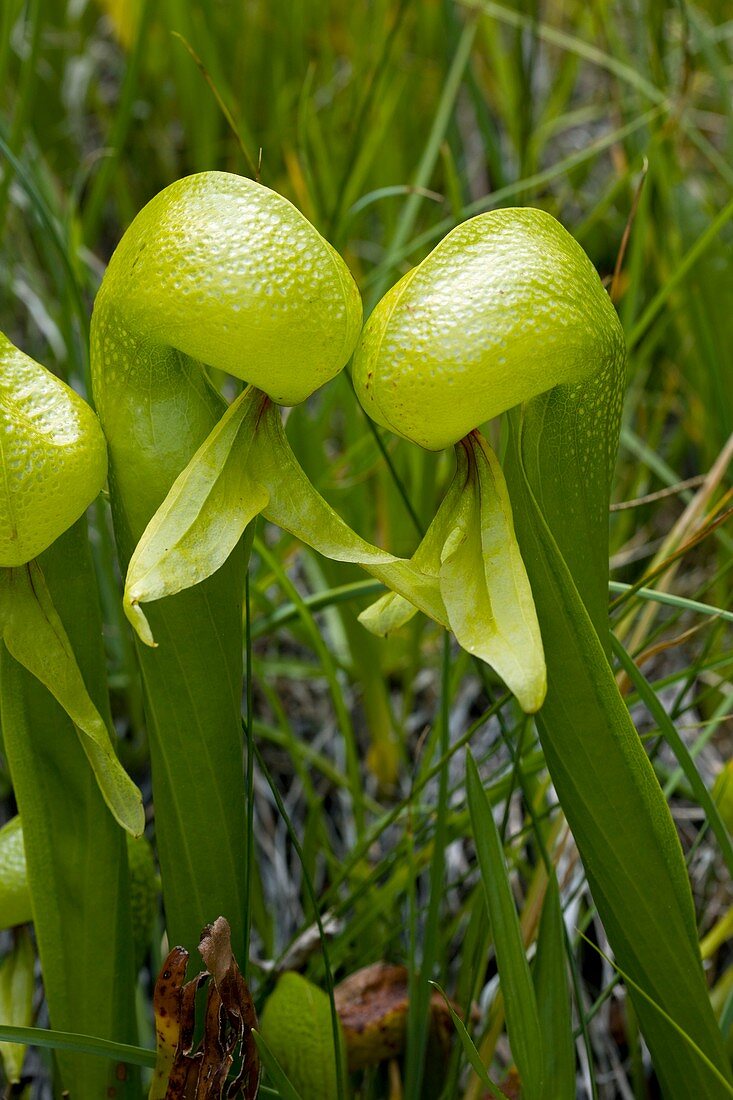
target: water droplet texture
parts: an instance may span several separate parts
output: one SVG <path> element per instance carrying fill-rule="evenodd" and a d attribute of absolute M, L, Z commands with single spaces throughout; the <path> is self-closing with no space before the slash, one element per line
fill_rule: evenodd
<path fill-rule="evenodd" d="M 95 414 L 82 398 L 46 369 L 14 346 L 4 335 L 0 335 L 0 567 L 14 567 L 27 563 L 48 547 L 79 518 L 104 485 L 107 469 L 106 443 Z"/>
<path fill-rule="evenodd" d="M 416 268 L 407 273 L 380 302 L 364 328 L 354 359 L 353 381 L 364 408 L 375 421 L 427 448 L 437 450 L 457 442 L 484 421 L 557 386 L 583 382 L 605 367 L 623 362 L 623 338 L 615 311 L 590 261 L 572 236 L 550 215 L 537 209 L 501 209 L 477 216 L 456 227 Z"/>

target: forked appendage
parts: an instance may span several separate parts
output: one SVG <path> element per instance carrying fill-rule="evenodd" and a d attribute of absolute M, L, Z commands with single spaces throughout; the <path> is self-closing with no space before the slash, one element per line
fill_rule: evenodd
<path fill-rule="evenodd" d="M 450 626 L 462 646 L 493 667 L 516 695 L 523 709 L 531 713 L 541 707 L 546 687 L 543 652 L 532 596 L 515 537 L 508 494 L 499 463 L 481 435 L 476 431 L 457 444 L 458 471 L 435 520 L 411 561 L 392 556 L 361 539 L 320 496 L 296 460 L 286 438 L 278 408 L 253 386 L 236 399 L 179 477 L 148 526 L 129 564 L 124 601 L 126 614 L 145 644 L 154 645 L 152 633 L 140 605 L 187 589 L 214 573 L 226 560 L 251 520 L 260 513 L 330 559 L 358 564 L 393 590 L 362 615 L 362 623 L 374 633 L 387 634 L 420 610 L 443 626 Z"/>
<path fill-rule="evenodd" d="M 325 501 L 310 482 L 294 456 L 284 432 L 279 409 L 257 389 L 251 386 L 235 400 L 172 486 L 164 502 L 149 523 L 129 563 L 123 607 L 143 643 L 154 645 L 152 632 L 140 605 L 187 589 L 214 573 L 230 555 L 250 521 L 259 513 L 331 559 L 358 564 L 445 627 L 449 624 L 435 578 L 424 574 L 410 562 L 390 555 L 360 538 Z"/>
<path fill-rule="evenodd" d="M 462 647 L 494 668 L 517 698 L 523 709 L 530 714 L 541 708 L 546 692 L 546 671 L 541 637 L 533 597 L 514 531 L 511 504 L 501 466 L 488 443 L 479 431 L 473 431 L 455 446 L 458 470 L 428 531 L 411 560 L 416 569 L 436 577 L 451 629 Z M 409 620 L 417 608 L 395 593 L 387 593 L 361 614 L 360 621 L 373 633 L 385 635 Z"/>

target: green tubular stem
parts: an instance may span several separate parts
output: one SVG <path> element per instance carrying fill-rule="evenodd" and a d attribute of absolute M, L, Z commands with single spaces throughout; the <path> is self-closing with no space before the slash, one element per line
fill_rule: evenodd
<path fill-rule="evenodd" d="M 241 712 L 243 678 L 241 605 L 246 563 L 240 547 L 216 575 L 194 590 L 171 598 L 150 611 L 150 620 L 160 647 L 154 651 L 135 640 L 142 672 L 150 744 L 156 814 L 156 833 L 169 940 L 192 953 L 204 925 L 224 914 L 230 922 L 236 958 L 245 958 L 244 921 L 246 858 L 246 830 Z"/>
<path fill-rule="evenodd" d="M 536 721 L 550 774 L 584 863 L 595 902 L 620 967 L 682 1028 L 727 1080 L 730 1072 L 721 1035 L 713 1015 L 701 965 L 693 906 L 683 855 L 669 810 L 617 687 L 601 640 L 608 638 L 606 524 L 611 449 L 600 448 L 597 469 L 568 440 L 568 427 L 573 425 L 571 402 L 583 402 L 583 393 L 567 394 L 562 387 L 511 413 L 511 437 L 507 468 L 518 538 L 535 597 L 548 665 L 548 694 Z M 720 1081 L 653 1007 L 630 991 L 665 1097 L 676 1100 L 720 1097 Z M 590 404 L 611 445 L 615 437 L 621 379 L 606 378 L 607 397 L 594 390 Z M 585 488 L 584 512 L 568 508 L 568 501 L 577 501 L 577 484 Z"/>
<path fill-rule="evenodd" d="M 103 801 L 72 722 L 47 690 L 0 645 L 0 712 L 4 743 L 18 805 L 25 822 L 24 838 L 34 920 L 51 1020 L 53 1027 L 125 1043 L 135 1043 L 134 970 L 125 836 Z M 85 520 L 80 520 L 38 558 L 93 701 L 110 727 L 100 616 Z M 137 1070 L 67 1050 L 56 1055 L 64 1085 L 82 1100 L 102 1100 L 110 1095 L 139 1100 L 140 1083 Z"/>
<path fill-rule="evenodd" d="M 361 299 L 348 269 L 331 247 L 288 201 L 252 180 L 216 171 L 188 177 L 167 187 L 140 212 L 119 243 L 97 295 L 90 331 L 94 397 L 108 442 L 113 516 L 122 569 L 125 574 L 134 548 L 171 487 L 222 416 L 224 405 L 205 377 L 202 362 L 261 388 L 277 403 L 297 404 L 340 371 L 351 353 L 361 325 Z M 244 550 L 241 539 L 224 565 L 197 588 L 160 601 L 151 611 L 150 626 L 159 648 L 147 653 L 138 646 L 150 738 L 156 820 L 168 931 L 171 941 L 194 952 L 202 925 L 223 914 L 230 922 L 234 956 L 244 958 L 244 915 L 247 850 L 242 731 Z"/>
<path fill-rule="evenodd" d="M 169 942 L 185 947 L 194 959 L 202 927 L 222 914 L 230 922 L 235 958 L 244 958 L 244 890 L 246 859 L 246 830 L 241 706 L 243 685 L 243 651 L 242 606 L 245 568 L 244 554 L 240 545 L 216 574 L 193 589 L 150 606 L 149 619 L 159 647 L 153 650 L 134 639 L 141 670 L 151 755 L 157 841 Z M 154 352 L 126 339 L 117 333 L 134 369 L 147 375 L 143 392 L 122 381 L 111 383 L 98 353 L 94 360 L 95 392 L 110 453 L 110 489 L 116 538 L 123 574 L 138 539 L 177 476 L 218 421 L 225 406 L 207 382 L 199 366 L 166 349 Z M 130 424 L 135 422 L 138 445 L 130 452 Z"/>
<path fill-rule="evenodd" d="M 611 483 L 615 465 L 625 384 L 625 357 L 622 343 L 612 344 L 600 370 L 584 381 L 571 385 L 560 385 L 526 403 L 521 410 L 522 461 L 537 501 L 574 581 L 606 652 L 610 653 L 608 642 L 608 515 Z"/>

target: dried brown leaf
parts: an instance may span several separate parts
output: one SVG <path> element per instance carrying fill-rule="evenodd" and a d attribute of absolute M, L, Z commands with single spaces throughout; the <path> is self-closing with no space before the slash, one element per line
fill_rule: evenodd
<path fill-rule="evenodd" d="M 409 1002 L 407 969 L 403 966 L 378 962 L 362 969 L 349 976 L 337 986 L 334 992 L 336 1007 L 344 1033 L 349 1071 L 355 1070 L 398 1056 L 404 1051 Z M 447 1053 L 453 1030 L 449 1012 L 441 995 L 434 991 L 430 999 L 432 1039 Z"/>
<path fill-rule="evenodd" d="M 154 999 L 158 1045 L 158 1062 L 148 1100 L 220 1100 L 224 1097 L 256 1100 L 261 1073 L 259 1057 L 252 1036 L 257 1020 L 251 996 L 232 953 L 229 924 L 222 916 L 203 929 L 199 950 L 208 969 L 184 985 L 188 954 L 181 948 L 175 948 L 167 958 L 156 985 Z M 196 996 L 200 985 L 210 982 L 207 997 L 203 1035 L 198 1047 L 194 1050 Z M 241 1058 L 240 1072 L 227 1088 L 227 1078 L 236 1058 Z"/>

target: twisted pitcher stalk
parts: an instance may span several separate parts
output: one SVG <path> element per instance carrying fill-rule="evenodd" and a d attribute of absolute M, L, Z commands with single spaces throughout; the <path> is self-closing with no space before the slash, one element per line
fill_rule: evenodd
<path fill-rule="evenodd" d="M 594 899 L 630 991 L 666 1097 L 720 1097 L 731 1078 L 722 1039 L 713 1015 L 701 967 L 693 906 L 683 855 L 667 804 L 615 683 L 608 659 L 608 503 L 618 438 L 624 379 L 624 337 L 609 299 L 585 253 L 553 218 L 537 210 L 502 210 L 479 216 L 458 227 L 388 293 L 368 321 L 354 359 L 354 382 L 365 409 L 381 424 L 432 450 L 455 444 L 458 449 L 475 446 L 477 424 L 509 410 L 511 438 L 505 465 L 517 535 L 537 610 L 547 666 L 547 694 L 536 720 L 549 771 L 584 862 Z M 476 491 L 467 483 L 452 487 L 415 559 L 431 559 L 441 578 L 458 541 L 467 544 L 478 520 L 460 524 L 460 495 Z M 384 631 L 404 620 L 411 610 L 388 595 L 364 616 L 368 625 Z M 476 589 L 477 556 L 464 565 L 465 582 Z M 490 572 L 483 541 L 483 566 Z"/>
<path fill-rule="evenodd" d="M 342 368 L 352 350 L 362 318 L 358 292 L 342 260 L 289 202 L 253 181 L 222 173 L 205 173 L 178 181 L 153 199 L 132 223 L 112 258 L 95 303 L 91 333 L 94 394 L 110 452 L 110 489 L 116 537 L 124 571 L 141 535 L 173 485 L 217 425 L 226 406 L 205 374 L 211 366 L 255 385 L 283 404 L 297 404 Z M 246 564 L 239 519 L 248 469 L 246 452 L 242 470 L 234 460 L 226 468 L 235 481 L 223 510 L 233 520 L 222 533 L 227 548 L 215 545 L 204 569 L 194 568 L 195 580 L 207 579 L 185 592 L 191 579 L 160 590 L 178 592 L 150 607 L 150 624 L 138 613 L 148 645 L 137 643 L 150 735 L 158 846 L 170 940 L 193 951 L 203 925 L 222 913 L 230 921 L 234 956 L 244 958 L 246 851 L 241 710 L 243 679 L 242 605 Z M 196 534 L 176 560 L 188 566 L 202 544 Z M 206 510 L 193 505 L 210 541 L 218 542 Z"/>

